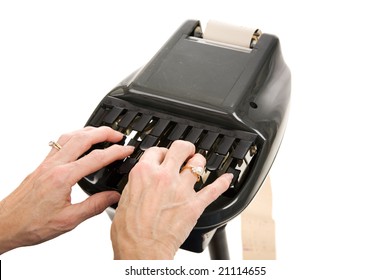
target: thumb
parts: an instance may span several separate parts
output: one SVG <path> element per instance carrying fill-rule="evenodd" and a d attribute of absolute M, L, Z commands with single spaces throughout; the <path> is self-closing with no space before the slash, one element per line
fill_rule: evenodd
<path fill-rule="evenodd" d="M 197 193 L 197 207 L 202 211 L 210 204 L 215 200 L 224 192 L 228 189 L 233 178 L 233 174 L 229 173 L 225 173 L 218 178 L 212 183 L 208 185 L 202 189 Z"/>

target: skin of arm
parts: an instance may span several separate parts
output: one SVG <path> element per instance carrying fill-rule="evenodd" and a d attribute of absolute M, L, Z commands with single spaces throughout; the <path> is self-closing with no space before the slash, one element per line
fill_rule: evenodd
<path fill-rule="evenodd" d="M 193 144 L 183 141 L 175 141 L 169 149 L 153 147 L 147 150 L 130 173 L 128 182 L 122 194 L 111 228 L 111 236 L 115 259 L 173 259 L 176 252 L 188 236 L 206 207 L 225 191 L 229 186 L 232 179 L 232 174 L 225 174 L 198 192 L 194 192 L 194 188 L 197 178 L 189 169 L 180 170 L 184 163 L 189 166 L 204 167 L 206 162 L 205 158 L 199 154 L 195 154 L 195 148 Z"/>
<path fill-rule="evenodd" d="M 58 141 L 60 150 L 53 148 L 39 166 L 23 180 L 15 190 L 0 202 L 0 254 L 24 246 L 36 245 L 56 237 L 73 229 L 82 222 L 102 212 L 112 204 L 119 202 L 111 228 L 111 238 L 115 259 L 172 259 L 179 248 L 185 240 L 206 207 L 228 188 L 232 178 L 232 174 L 225 174 L 197 193 L 193 188 L 197 178 L 189 169 L 181 170 L 183 164 L 204 168 L 206 161 L 203 156 L 195 153 L 195 145 L 184 141 L 175 141 L 169 149 L 165 148 L 153 147 L 147 150 L 130 173 L 128 182 L 122 194 L 112 191 L 100 192 L 89 197 L 80 203 L 71 204 L 71 188 L 83 177 L 117 160 L 127 157 L 134 151 L 133 147 L 114 144 L 105 149 L 96 149 L 85 156 L 81 157 L 94 144 L 102 142 L 119 142 L 124 135 L 106 126 L 97 128 L 87 127 L 61 136 Z"/>
<path fill-rule="evenodd" d="M 28 175 L 16 189 L 0 202 L 0 254 L 19 247 L 38 244 L 58 236 L 73 229 L 83 221 L 100 213 L 114 203 L 118 202 L 120 195 L 114 191 L 109 191 L 96 194 L 89 197 L 84 201 L 76 204 L 71 204 L 71 191 L 73 186 L 83 177 L 99 169 L 116 160 L 122 159 L 132 153 L 134 147 L 113 145 L 103 150 L 95 150 L 85 156 L 80 158 L 93 144 L 105 141 L 116 143 L 120 141 L 124 135 L 107 127 L 92 128 L 88 127 L 61 136 L 57 142 L 63 147 L 59 150 L 52 148 L 48 155 L 38 167 L 32 173 Z"/>

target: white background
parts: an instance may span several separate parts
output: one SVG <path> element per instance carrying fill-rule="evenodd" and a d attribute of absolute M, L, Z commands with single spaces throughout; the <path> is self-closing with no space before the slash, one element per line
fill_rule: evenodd
<path fill-rule="evenodd" d="M 274 218 L 276 222 L 277 262 L 257 262 L 256 265 L 266 264 L 273 268 L 267 275 L 269 279 L 321 279 L 355 277 L 375 279 L 388 279 L 390 273 L 386 267 L 390 259 L 389 152 L 389 75 L 390 55 L 388 7 L 385 1 L 239 1 L 67 1 L 14 1 L 0 1 L 0 92 L 1 148 L 0 198 L 5 197 L 41 162 L 50 148 L 47 143 L 58 138 L 62 133 L 81 128 L 105 94 L 130 73 L 147 62 L 185 19 L 200 19 L 204 27 L 209 19 L 215 19 L 239 25 L 258 27 L 264 32 L 277 35 L 280 39 L 284 57 L 292 72 L 292 98 L 289 122 L 282 147 L 272 170 L 274 206 Z M 110 221 L 104 214 L 87 221 L 71 232 L 56 239 L 34 247 L 16 249 L 1 256 L 3 279 L 35 279 L 43 275 L 51 275 L 61 279 L 69 276 L 102 279 L 115 275 L 117 279 L 124 278 L 121 267 L 129 264 L 114 264 L 109 236 Z M 207 255 L 195 256 L 181 252 L 177 262 L 208 266 Z M 76 185 L 73 198 L 76 202 L 86 197 Z M 230 237 L 232 247 L 236 247 L 239 239 Z M 241 261 L 233 261 L 230 265 L 246 265 Z"/>

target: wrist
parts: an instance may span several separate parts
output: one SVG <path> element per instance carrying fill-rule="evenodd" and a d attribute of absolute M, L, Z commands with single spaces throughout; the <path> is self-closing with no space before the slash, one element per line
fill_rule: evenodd
<path fill-rule="evenodd" d="M 160 247 L 155 246 L 151 248 L 139 246 L 121 246 L 114 249 L 114 259 L 117 260 L 173 260 L 174 256 L 174 253 L 168 251 L 170 250 L 165 250 Z"/>
<path fill-rule="evenodd" d="M 138 239 L 136 240 L 132 237 L 126 234 L 122 236 L 112 229 L 111 234 L 112 245 L 114 254 L 114 260 L 171 260 L 175 257 L 176 250 L 167 246 L 161 242 L 155 240 L 151 240 L 144 238 Z"/>

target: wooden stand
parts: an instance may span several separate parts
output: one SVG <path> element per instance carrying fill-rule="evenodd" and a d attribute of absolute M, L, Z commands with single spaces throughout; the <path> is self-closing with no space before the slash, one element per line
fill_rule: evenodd
<path fill-rule="evenodd" d="M 275 224 L 272 215 L 272 198 L 271 183 L 269 177 L 268 177 L 251 203 L 241 214 L 241 223 L 243 250 L 243 259 L 248 260 L 276 260 L 275 231 Z"/>

